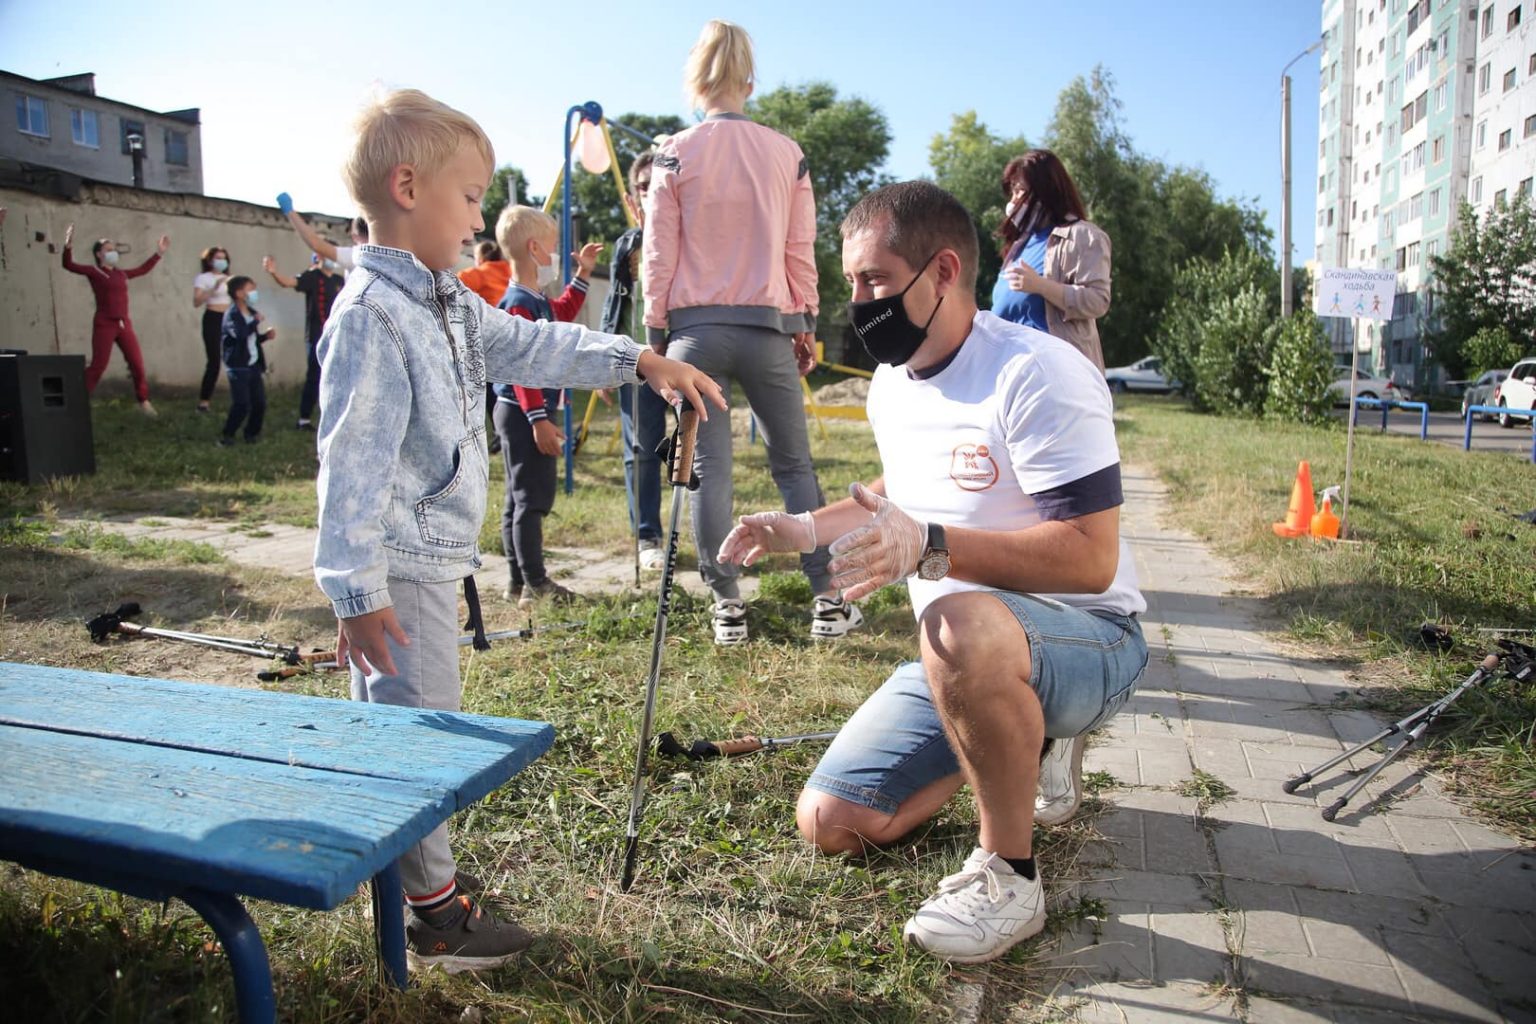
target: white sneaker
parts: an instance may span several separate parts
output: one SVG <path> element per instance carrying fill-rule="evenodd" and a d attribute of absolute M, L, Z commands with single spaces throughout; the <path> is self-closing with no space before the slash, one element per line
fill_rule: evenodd
<path fill-rule="evenodd" d="M 977 847 L 959 872 L 940 881 L 939 889 L 905 925 L 903 933 L 905 941 L 938 957 L 955 963 L 980 963 L 996 959 L 1016 944 L 1041 932 L 1046 920 L 1042 883 L 1038 871 L 1034 880 L 1023 879 L 1003 858 Z"/>
<path fill-rule="evenodd" d="M 863 615 L 858 607 L 839 598 L 816 597 L 813 603 L 813 617 L 810 630 L 811 637 L 815 640 L 839 638 L 863 623 Z"/>
<path fill-rule="evenodd" d="M 655 542 L 642 541 L 639 551 L 639 564 L 645 571 L 660 572 L 665 568 L 666 555 L 664 549 Z"/>
<path fill-rule="evenodd" d="M 733 645 L 745 642 L 748 638 L 745 604 L 741 599 L 722 598 L 716 601 L 713 607 L 714 640 L 717 645 Z"/>
<path fill-rule="evenodd" d="M 147 399 L 140 402 L 138 406 L 142 414 L 150 418 L 154 418 L 158 416 L 158 412 L 149 400 Z"/>
<path fill-rule="evenodd" d="M 1070 738 L 1052 740 L 1050 749 L 1041 760 L 1034 818 L 1036 824 L 1051 826 L 1066 822 L 1073 817 L 1081 804 L 1082 794 L 1082 762 L 1086 741 L 1086 734 Z"/>

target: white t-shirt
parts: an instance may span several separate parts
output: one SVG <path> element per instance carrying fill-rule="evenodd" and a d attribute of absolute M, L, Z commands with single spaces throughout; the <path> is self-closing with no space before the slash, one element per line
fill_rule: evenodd
<path fill-rule="evenodd" d="M 354 254 L 354 247 L 349 246 L 345 247 L 337 247 L 335 262 L 342 268 L 346 270 L 355 269 Z"/>
<path fill-rule="evenodd" d="M 227 309 L 231 302 L 227 289 L 227 275 L 217 274 L 213 272 L 205 271 L 197 275 L 194 279 L 194 288 L 202 290 L 214 289 L 206 300 L 207 307 L 215 312 L 219 312 Z M 221 277 L 225 277 L 225 281 L 219 281 L 215 289 L 215 282 Z"/>
<path fill-rule="evenodd" d="M 1037 330 L 1002 320 L 986 311 L 977 313 L 970 333 L 947 368 L 925 380 L 912 380 L 905 368 L 882 365 L 875 371 L 866 406 L 881 456 L 887 496 L 917 520 L 996 531 L 1016 531 L 1044 521 L 1032 495 L 1061 487 L 1119 463 L 1112 417 L 1112 402 L 1104 378 L 1090 361 L 1068 343 Z M 1128 615 L 1145 611 L 1129 549 L 1122 539 L 1117 574 L 1109 589 L 1100 594 L 1041 594 L 1071 606 Z M 952 592 L 1000 589 L 950 578 L 928 582 L 913 577 L 908 582 L 912 605 L 918 617 L 932 600 Z"/>

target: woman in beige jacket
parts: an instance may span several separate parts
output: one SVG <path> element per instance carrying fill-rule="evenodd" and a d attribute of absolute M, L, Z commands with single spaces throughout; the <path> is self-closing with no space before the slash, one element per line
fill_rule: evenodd
<path fill-rule="evenodd" d="M 1002 186 L 1009 199 L 1003 224 L 998 230 L 1004 267 L 993 292 L 992 312 L 1003 319 L 1035 327 L 1072 344 L 1104 372 L 1104 362 L 1096 320 L 1109 310 L 1111 295 L 1111 241 L 1105 232 L 1089 221 L 1078 191 L 1060 160 L 1048 150 L 1033 149 L 1011 160 L 1003 170 Z"/>

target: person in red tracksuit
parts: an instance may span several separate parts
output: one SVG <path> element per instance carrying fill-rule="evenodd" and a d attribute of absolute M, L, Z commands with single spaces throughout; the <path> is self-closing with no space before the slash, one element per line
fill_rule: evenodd
<path fill-rule="evenodd" d="M 128 311 L 128 280 L 149 273 L 169 248 L 169 236 L 163 234 L 158 242 L 157 251 L 137 267 L 127 270 L 117 269 L 118 254 L 115 244 L 109 239 L 98 240 L 93 246 L 94 265 L 76 264 L 72 258 L 72 242 L 75 227 L 72 223 L 66 231 L 61 265 L 68 271 L 85 276 L 91 285 L 96 301 L 92 335 L 92 358 L 86 373 L 87 392 L 93 391 L 109 362 L 114 344 L 121 348 L 129 367 L 140 409 L 148 416 L 157 414 L 150 401 L 142 355 Z"/>

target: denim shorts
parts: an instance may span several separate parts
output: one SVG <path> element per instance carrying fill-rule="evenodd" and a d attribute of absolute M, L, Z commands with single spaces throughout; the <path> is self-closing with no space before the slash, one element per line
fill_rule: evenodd
<path fill-rule="evenodd" d="M 1027 635 L 1031 654 L 1030 682 L 1043 709 L 1047 737 L 1074 737 L 1094 729 L 1114 715 L 1133 692 L 1148 662 L 1147 646 L 1135 617 L 1081 610 L 1047 598 L 1002 591 L 992 593 L 1014 613 Z M 905 800 L 925 786 L 960 770 L 934 707 L 921 662 L 904 662 L 843 726 L 805 785 L 809 788 L 892 815 Z"/>

